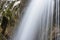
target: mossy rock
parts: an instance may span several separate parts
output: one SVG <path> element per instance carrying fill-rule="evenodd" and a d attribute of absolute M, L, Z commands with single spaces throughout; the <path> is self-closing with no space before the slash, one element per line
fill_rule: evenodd
<path fill-rule="evenodd" d="M 7 40 L 4 36 L 0 33 L 0 40 Z"/>

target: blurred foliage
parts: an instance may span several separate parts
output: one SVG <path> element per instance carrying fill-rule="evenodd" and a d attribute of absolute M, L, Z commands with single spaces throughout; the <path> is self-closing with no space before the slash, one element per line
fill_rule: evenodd
<path fill-rule="evenodd" d="M 19 18 L 17 18 L 21 16 L 19 16 L 20 12 L 20 4 L 16 6 L 13 8 L 14 3 L 18 1 L 1 1 L 0 6 L 0 14 L 2 17 L 0 17 L 1 19 L 0 18 L 0 23 L 1 23 L 3 15 L 4 17 L 5 15 L 6 19 L 7 17 L 9 22 L 7 26 L 10 27 L 5 30 L 9 31 L 7 30 L 10 29 L 12 31 L 10 33 L 7 32 L 6 34 L 10 34 L 11 33 L 14 28 L 14 27 L 16 24 Z M 4 40 L 6 39 L 1 39 L 2 35 L 1 33 L 0 36 L 0 40 Z M 13 29 L 12 30 L 10 28 L 13 27 Z M 3 34 L 3 36 L 4 36 L 4 35 Z"/>
<path fill-rule="evenodd" d="M 12 10 L 13 5 L 14 5 L 15 1 L 12 1 L 10 4 L 8 0 L 8 2 L 4 1 L 3 1 L 1 5 L 0 10 L 1 12 L 0 13 L 2 13 L 2 16 L 5 16 L 10 20 L 15 18 L 12 18 L 16 16 L 14 16 L 15 14 L 18 10 L 16 9 L 19 9 L 19 5 L 18 7 L 15 6 L 16 7 Z M 6 2 L 6 3 L 5 4 L 5 2 Z M 6 6 L 8 7 L 5 7 Z M 18 14 L 18 13 L 17 12 L 17 14 Z"/>

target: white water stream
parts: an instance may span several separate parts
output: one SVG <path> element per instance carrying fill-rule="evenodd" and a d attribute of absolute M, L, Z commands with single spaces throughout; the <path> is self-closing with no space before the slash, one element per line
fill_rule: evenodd
<path fill-rule="evenodd" d="M 21 23 L 20 24 L 18 29 L 13 39 L 11 40 L 48 40 L 48 33 L 49 27 L 51 27 L 52 26 L 53 14 L 54 1 L 52 0 L 31 0 L 31 1 L 27 7 L 26 12 L 24 12 L 24 16 Z"/>

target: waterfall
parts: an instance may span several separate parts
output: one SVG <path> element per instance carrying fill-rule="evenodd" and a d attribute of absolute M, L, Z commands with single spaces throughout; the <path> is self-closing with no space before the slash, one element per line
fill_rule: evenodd
<path fill-rule="evenodd" d="M 26 12 L 25 10 L 23 18 L 19 26 L 13 39 L 11 40 L 48 40 L 48 31 L 51 26 L 52 28 L 52 24 L 53 20 L 52 22 L 53 18 L 53 14 L 54 4 L 54 0 L 31 0 L 31 1 L 27 7 Z"/>

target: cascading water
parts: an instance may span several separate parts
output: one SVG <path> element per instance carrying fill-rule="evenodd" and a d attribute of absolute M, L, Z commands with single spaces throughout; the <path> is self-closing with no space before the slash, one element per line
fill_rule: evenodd
<path fill-rule="evenodd" d="M 59 4 L 59 0 L 55 0 L 56 2 L 56 19 L 55 19 L 56 21 L 56 25 L 54 26 L 56 26 L 58 31 L 55 32 L 55 40 L 60 40 L 60 34 L 59 36 L 60 32 L 60 26 L 59 28 L 60 23 L 59 20 L 60 20 L 59 16 L 60 18 L 59 14 L 60 16 L 59 11 L 59 6 L 60 8 Z"/>
<path fill-rule="evenodd" d="M 31 1 L 27 8 L 26 12 L 25 12 L 21 23 L 20 24 L 18 29 L 13 39 L 11 40 L 48 40 L 48 33 L 49 27 L 52 27 L 53 13 L 53 11 L 54 7 L 53 9 L 54 5 L 54 0 L 31 0 Z"/>

